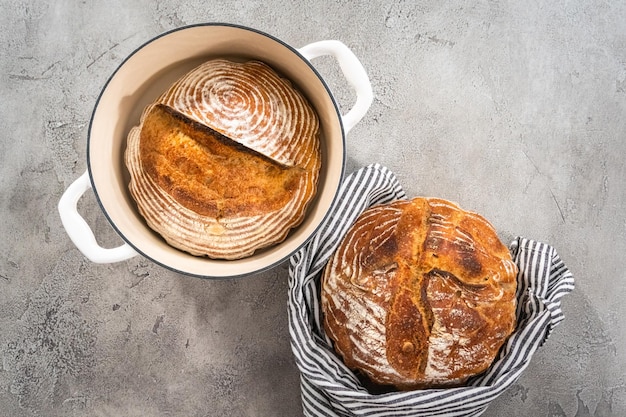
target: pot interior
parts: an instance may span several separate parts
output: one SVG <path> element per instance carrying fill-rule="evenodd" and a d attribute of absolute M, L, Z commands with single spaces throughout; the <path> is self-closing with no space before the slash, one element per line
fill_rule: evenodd
<path fill-rule="evenodd" d="M 165 267 L 186 274 L 210 278 L 230 277 L 244 275 L 263 270 L 282 262 L 307 241 L 327 214 L 335 198 L 343 173 L 345 158 L 345 146 L 341 121 L 337 106 L 325 83 L 311 65 L 289 46 L 266 34 L 250 29 L 232 25 L 208 24 L 182 28 L 162 35 L 145 44 L 127 58 L 109 80 L 104 88 L 93 112 L 88 139 L 88 165 L 94 192 L 107 218 L 122 238 L 144 256 Z M 252 256 L 238 260 L 217 260 L 193 256 L 170 246 L 146 224 L 128 190 L 129 176 L 123 159 L 128 131 L 137 124 L 144 107 L 153 101 L 181 76 L 204 61 L 216 56 L 239 60 L 257 59 L 265 62 L 292 82 L 305 95 L 316 111 L 320 120 L 322 163 L 317 192 L 301 225 L 292 230 L 285 241 L 272 247 L 258 251 Z"/>

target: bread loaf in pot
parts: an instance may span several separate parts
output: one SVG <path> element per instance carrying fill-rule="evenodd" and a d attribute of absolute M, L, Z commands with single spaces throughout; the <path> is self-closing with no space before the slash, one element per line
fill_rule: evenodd
<path fill-rule="evenodd" d="M 346 365 L 376 385 L 402 390 L 425 388 L 457 386 L 486 370 L 492 363 L 502 345 L 515 328 L 517 269 L 508 250 L 501 242 L 491 224 L 478 214 L 466 211 L 450 201 L 431 198 L 417 198 L 373 207 L 364 212 L 353 225 L 328 263 L 323 273 L 321 295 L 325 331 L 333 342 L 335 350 Z"/>
<path fill-rule="evenodd" d="M 302 222 L 309 203 L 315 195 L 321 162 L 318 117 L 306 98 L 287 80 L 261 61 L 236 62 L 224 59 L 212 59 L 192 70 L 176 82 L 142 113 L 140 124 L 129 131 L 125 160 L 131 179 L 129 188 L 140 212 L 150 227 L 161 235 L 170 245 L 192 254 L 218 259 L 239 259 L 285 239 L 290 230 Z"/>

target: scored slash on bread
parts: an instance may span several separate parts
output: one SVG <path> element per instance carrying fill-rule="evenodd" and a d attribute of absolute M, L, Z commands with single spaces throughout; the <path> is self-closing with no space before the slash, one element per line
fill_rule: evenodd
<path fill-rule="evenodd" d="M 395 387 L 402 390 L 433 387 L 455 386 L 486 370 L 494 360 L 500 348 L 515 327 L 515 298 L 517 269 L 507 248 L 500 242 L 494 229 L 482 216 L 462 209 L 454 203 L 435 198 L 416 198 L 370 208 L 363 213 L 348 232 L 327 265 L 323 275 L 321 298 L 326 333 L 333 340 L 335 349 L 349 368 L 363 372 L 375 384 Z"/>
<path fill-rule="evenodd" d="M 186 74 L 144 110 L 140 123 L 129 132 L 125 160 L 131 178 L 129 189 L 148 225 L 157 232 L 172 246 L 195 255 L 202 255 L 218 259 L 238 259 L 251 255 L 256 251 L 284 240 L 291 229 L 302 222 L 307 207 L 315 194 L 321 165 L 319 123 L 316 113 L 300 92 L 266 65 L 257 61 L 240 63 L 217 59 L 205 63 Z"/>

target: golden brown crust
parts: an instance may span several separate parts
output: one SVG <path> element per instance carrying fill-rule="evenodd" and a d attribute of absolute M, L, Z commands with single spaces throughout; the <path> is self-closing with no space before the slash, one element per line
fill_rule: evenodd
<path fill-rule="evenodd" d="M 185 207 L 201 215 L 217 218 L 230 217 L 234 215 L 253 216 L 279 209 L 290 200 L 305 173 L 301 168 L 284 166 L 229 139 L 163 105 L 155 105 L 147 115 L 141 132 L 140 147 L 141 164 L 146 173 L 166 192 Z"/>
<path fill-rule="evenodd" d="M 494 229 L 482 216 L 463 210 L 454 203 L 435 198 L 417 198 L 410 201 L 400 201 L 372 208 L 363 213 L 349 231 L 324 271 L 322 291 L 325 330 L 334 343 L 335 349 L 350 368 L 361 371 L 377 384 L 394 386 L 399 389 L 408 389 L 457 385 L 486 370 L 515 326 L 515 297 L 517 269 L 507 248 L 500 242 Z"/>
<path fill-rule="evenodd" d="M 290 230 L 302 222 L 308 205 L 315 195 L 321 162 L 318 119 L 314 111 L 299 92 L 266 65 L 255 61 L 238 63 L 222 60 L 212 60 L 196 68 L 179 80 L 154 103 L 150 104 L 144 111 L 139 125 L 129 132 L 125 161 L 131 177 L 129 189 L 147 223 L 171 245 L 192 254 L 224 259 L 239 259 L 285 239 Z"/>

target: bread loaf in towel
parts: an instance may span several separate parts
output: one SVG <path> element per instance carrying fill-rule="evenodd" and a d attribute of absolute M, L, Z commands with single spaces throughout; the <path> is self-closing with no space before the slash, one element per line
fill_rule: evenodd
<path fill-rule="evenodd" d="M 348 367 L 365 375 L 373 383 L 402 390 L 460 385 L 469 378 L 486 370 L 515 326 L 517 268 L 507 248 L 502 244 L 492 226 L 482 216 L 462 209 L 454 203 L 435 198 L 417 198 L 373 207 L 364 212 L 350 229 L 324 270 L 321 294 L 325 331 L 334 343 L 334 348 Z"/>
<path fill-rule="evenodd" d="M 125 160 L 131 177 L 129 189 L 148 225 L 162 236 L 170 245 L 192 254 L 221 259 L 237 259 L 251 255 L 257 250 L 283 241 L 291 229 L 301 223 L 308 205 L 315 195 L 321 162 L 318 117 L 306 98 L 289 82 L 267 65 L 258 61 L 238 62 L 222 59 L 213 59 L 199 66 L 181 78 L 143 112 L 139 125 L 129 132 Z"/>

